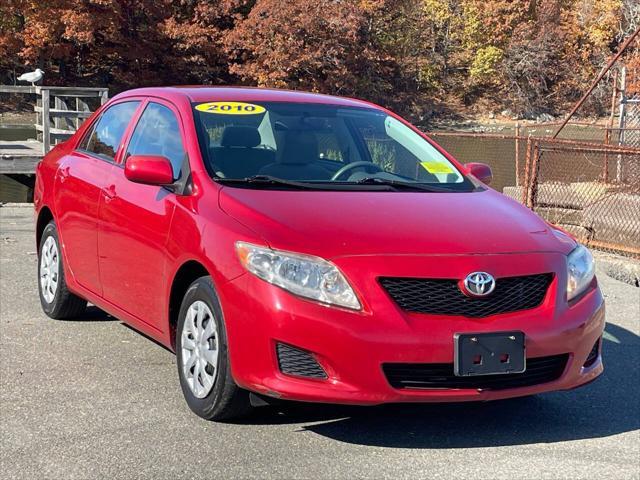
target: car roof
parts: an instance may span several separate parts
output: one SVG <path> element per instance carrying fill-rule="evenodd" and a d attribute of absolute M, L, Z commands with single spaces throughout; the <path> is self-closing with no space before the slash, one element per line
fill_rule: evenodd
<path fill-rule="evenodd" d="M 373 104 L 362 100 L 300 91 L 251 87 L 222 87 L 200 86 L 172 86 L 170 87 L 158 87 L 142 88 L 125 91 L 113 98 L 122 98 L 132 96 L 151 96 L 169 99 L 177 97 L 182 97 L 193 103 L 213 101 L 274 102 L 311 103 L 358 107 L 381 108 Z"/>

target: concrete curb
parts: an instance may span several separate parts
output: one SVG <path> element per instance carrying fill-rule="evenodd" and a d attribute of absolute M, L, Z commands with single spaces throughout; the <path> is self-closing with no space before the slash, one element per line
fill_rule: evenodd
<path fill-rule="evenodd" d="M 592 250 L 597 265 L 599 269 L 609 276 L 615 279 L 636 287 L 640 287 L 640 261 L 629 258 L 607 253 Z"/>

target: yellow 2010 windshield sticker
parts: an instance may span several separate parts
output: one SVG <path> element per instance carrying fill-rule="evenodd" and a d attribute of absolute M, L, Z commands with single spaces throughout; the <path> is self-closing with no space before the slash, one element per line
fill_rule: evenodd
<path fill-rule="evenodd" d="M 248 103 L 238 102 L 209 102 L 196 105 L 196 110 L 208 113 L 230 115 L 252 115 L 264 113 L 266 109 L 262 106 Z"/>
<path fill-rule="evenodd" d="M 452 167 L 446 163 L 431 161 L 420 162 L 420 165 L 431 174 L 444 174 L 455 173 Z"/>

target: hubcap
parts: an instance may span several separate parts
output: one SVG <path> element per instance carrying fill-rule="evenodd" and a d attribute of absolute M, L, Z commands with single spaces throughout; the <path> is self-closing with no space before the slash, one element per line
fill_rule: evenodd
<path fill-rule="evenodd" d="M 191 304 L 187 311 L 181 336 L 181 352 L 183 373 L 191 391 L 196 398 L 203 398 L 211 391 L 216 379 L 218 368 L 218 352 L 219 348 L 216 322 L 210 309 L 205 302 L 198 300 Z"/>
<path fill-rule="evenodd" d="M 54 299 L 57 290 L 59 275 L 59 266 L 60 266 L 58 249 L 55 239 L 50 235 L 45 241 L 42 247 L 40 258 L 40 285 L 43 298 L 48 303 L 52 303 Z"/>

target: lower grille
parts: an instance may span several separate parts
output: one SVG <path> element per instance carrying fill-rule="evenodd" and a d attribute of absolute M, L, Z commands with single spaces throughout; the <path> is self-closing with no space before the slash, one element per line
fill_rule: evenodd
<path fill-rule="evenodd" d="M 458 280 L 450 279 L 404 278 L 383 277 L 379 281 L 383 287 L 397 304 L 405 311 L 428 314 L 441 315 L 456 315 L 475 318 L 535 308 L 542 303 L 553 278 L 553 273 L 514 277 L 503 277 L 496 280 L 495 290 L 485 298 L 472 298 L 465 295 L 460 289 Z"/>
<path fill-rule="evenodd" d="M 313 355 L 306 351 L 281 343 L 277 343 L 276 348 L 279 369 L 282 373 L 290 375 L 320 379 L 326 379 L 327 375 L 323 368 L 318 364 Z"/>
<path fill-rule="evenodd" d="M 475 389 L 498 390 L 536 385 L 557 380 L 563 373 L 569 357 L 568 353 L 552 356 L 527 359 L 526 371 L 522 373 L 460 377 L 454 375 L 454 363 L 432 364 L 405 364 L 395 363 L 383 364 L 383 370 L 390 385 L 395 388 L 402 389 Z"/>
<path fill-rule="evenodd" d="M 590 367 L 597 361 L 599 353 L 600 343 L 600 339 L 598 339 L 593 346 L 583 366 L 583 367 L 587 368 Z"/>

